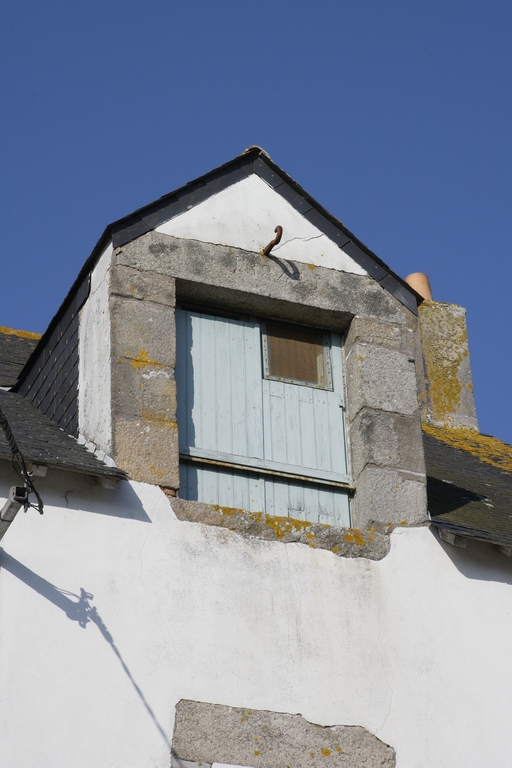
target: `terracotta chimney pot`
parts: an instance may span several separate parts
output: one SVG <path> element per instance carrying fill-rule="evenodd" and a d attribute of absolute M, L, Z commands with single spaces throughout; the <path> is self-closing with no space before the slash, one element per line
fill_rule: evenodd
<path fill-rule="evenodd" d="M 428 276 L 426 274 L 417 272 L 409 275 L 405 278 L 405 282 L 408 284 L 419 294 L 426 300 L 432 300 L 432 295 L 431 288 Z"/>

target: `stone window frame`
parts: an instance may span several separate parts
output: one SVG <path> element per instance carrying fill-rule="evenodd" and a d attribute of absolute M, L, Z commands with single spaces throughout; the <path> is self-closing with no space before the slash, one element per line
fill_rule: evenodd
<path fill-rule="evenodd" d="M 418 402 L 418 380 L 415 361 L 421 357 L 417 317 L 372 278 L 221 246 L 151 232 L 114 250 L 112 257 L 110 295 L 112 354 L 112 432 L 115 461 L 135 479 L 179 490 L 179 454 L 177 434 L 174 371 L 176 360 L 174 308 L 177 300 L 340 332 L 345 335 L 344 354 L 348 456 L 356 490 L 352 511 L 352 525 L 357 529 L 390 529 L 397 524 L 427 524 L 425 469 Z M 164 340 L 158 329 L 164 327 L 170 329 Z"/>

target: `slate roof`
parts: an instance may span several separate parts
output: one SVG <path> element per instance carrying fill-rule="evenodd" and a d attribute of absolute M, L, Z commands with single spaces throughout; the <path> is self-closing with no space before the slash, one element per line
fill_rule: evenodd
<path fill-rule="evenodd" d="M 0 327 L 0 387 L 10 387 L 15 385 L 18 379 L 20 373 L 32 352 L 35 348 L 42 335 L 29 332 L 17 330 L 5 327 Z"/>
<path fill-rule="evenodd" d="M 512 546 L 512 447 L 495 438 L 465 429 L 452 429 L 424 426 L 424 443 L 427 473 L 427 486 L 428 506 L 433 525 L 455 534 L 506 546 Z"/>
<path fill-rule="evenodd" d="M 16 441 L 25 461 L 56 468 L 99 477 L 107 477 L 115 479 L 122 479 L 127 476 L 123 471 L 115 467 L 109 467 L 94 454 L 89 451 L 74 438 L 69 435 L 19 394 L 0 390 L 0 406 L 8 421 Z M 0 428 L 0 459 L 11 460 L 11 453 L 4 432 Z"/>

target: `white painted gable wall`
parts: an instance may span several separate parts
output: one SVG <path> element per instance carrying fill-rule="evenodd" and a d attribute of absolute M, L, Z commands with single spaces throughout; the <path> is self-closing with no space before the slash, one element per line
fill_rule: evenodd
<path fill-rule="evenodd" d="M 20 512 L 1 543 L 11 562 L 0 570 L 0 666 L 2 766 L 12 768 L 50 765 L 54 768 L 168 768 L 174 707 L 181 698 L 293 713 L 319 724 L 361 724 L 397 750 L 397 768 L 483 768 L 509 768 L 512 742 L 509 720 L 512 703 L 512 562 L 489 546 L 473 544 L 464 552 L 439 543 L 427 528 L 397 530 L 392 536 L 391 553 L 381 562 L 347 559 L 297 544 L 249 540 L 227 531 L 177 520 L 166 497 L 157 487 L 136 483 L 124 484 L 118 492 L 104 491 L 90 479 L 52 471 L 37 483 L 47 506 L 45 516 Z M 167 234 L 259 250 L 271 239 L 276 223 L 284 226 L 284 240 L 275 255 L 361 274 L 362 270 L 259 179 L 253 176 L 159 228 Z M 80 341 L 82 358 L 110 364 L 107 300 L 109 251 L 93 273 L 90 299 L 83 310 Z M 81 367 L 80 402 L 82 425 L 105 451 L 109 446 L 110 377 L 97 368 L 94 378 L 86 381 Z M 79 626 L 76 605 L 82 587 L 104 623 Z M 7 465 L 0 467 L 0 506 L 15 478 Z"/>
<path fill-rule="evenodd" d="M 2 767 L 168 768 L 175 705 L 183 698 L 233 706 L 301 714 L 314 724 L 360 724 L 396 749 L 398 768 L 509 768 L 512 751 L 512 588 L 512 562 L 489 546 L 470 545 L 470 552 L 441 545 L 427 528 L 397 530 L 392 536 L 391 552 L 383 561 L 352 560 L 299 544 L 250 540 L 225 530 L 176 520 L 167 498 L 157 487 L 136 483 L 124 484 L 118 493 L 103 490 L 91 480 L 52 471 L 38 483 L 47 507 L 43 518 L 34 511 L 18 515 L 1 543 L 7 554 L 0 575 L 0 666 Z M 88 599 L 103 621 L 79 626 L 76 606 L 81 588 L 94 596 Z M 13 476 L 8 466 L 0 468 L 0 505 Z"/>
<path fill-rule="evenodd" d="M 307 263 L 360 275 L 368 274 L 353 259 L 322 233 L 258 176 L 254 175 L 231 186 L 157 228 L 157 232 L 182 238 L 236 247 L 248 251 L 259 252 L 275 237 L 274 230 L 277 225 L 283 226 L 283 235 L 281 243 L 273 249 L 272 253 L 280 258 Z"/>
<path fill-rule="evenodd" d="M 79 337 L 79 387 L 78 392 L 79 414 L 79 431 L 87 440 L 92 442 L 109 456 L 112 448 L 111 403 L 111 350 L 109 298 L 110 271 L 112 252 L 112 244 L 105 248 L 91 275 L 90 294 L 80 314 Z"/>

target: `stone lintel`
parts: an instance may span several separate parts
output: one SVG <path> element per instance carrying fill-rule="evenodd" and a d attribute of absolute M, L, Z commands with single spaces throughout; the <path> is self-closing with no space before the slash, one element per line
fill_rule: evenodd
<path fill-rule="evenodd" d="M 143 265 L 146 271 L 176 278 L 180 295 L 189 300 L 218 303 L 227 307 L 244 308 L 246 312 L 286 318 L 286 313 L 291 313 L 290 319 L 322 326 L 342 331 L 354 315 L 384 319 L 398 325 L 408 323 L 411 313 L 375 281 L 368 277 L 286 260 L 273 255 L 267 257 L 255 252 L 150 232 L 117 249 L 114 254 L 116 264 L 138 269 Z"/>

